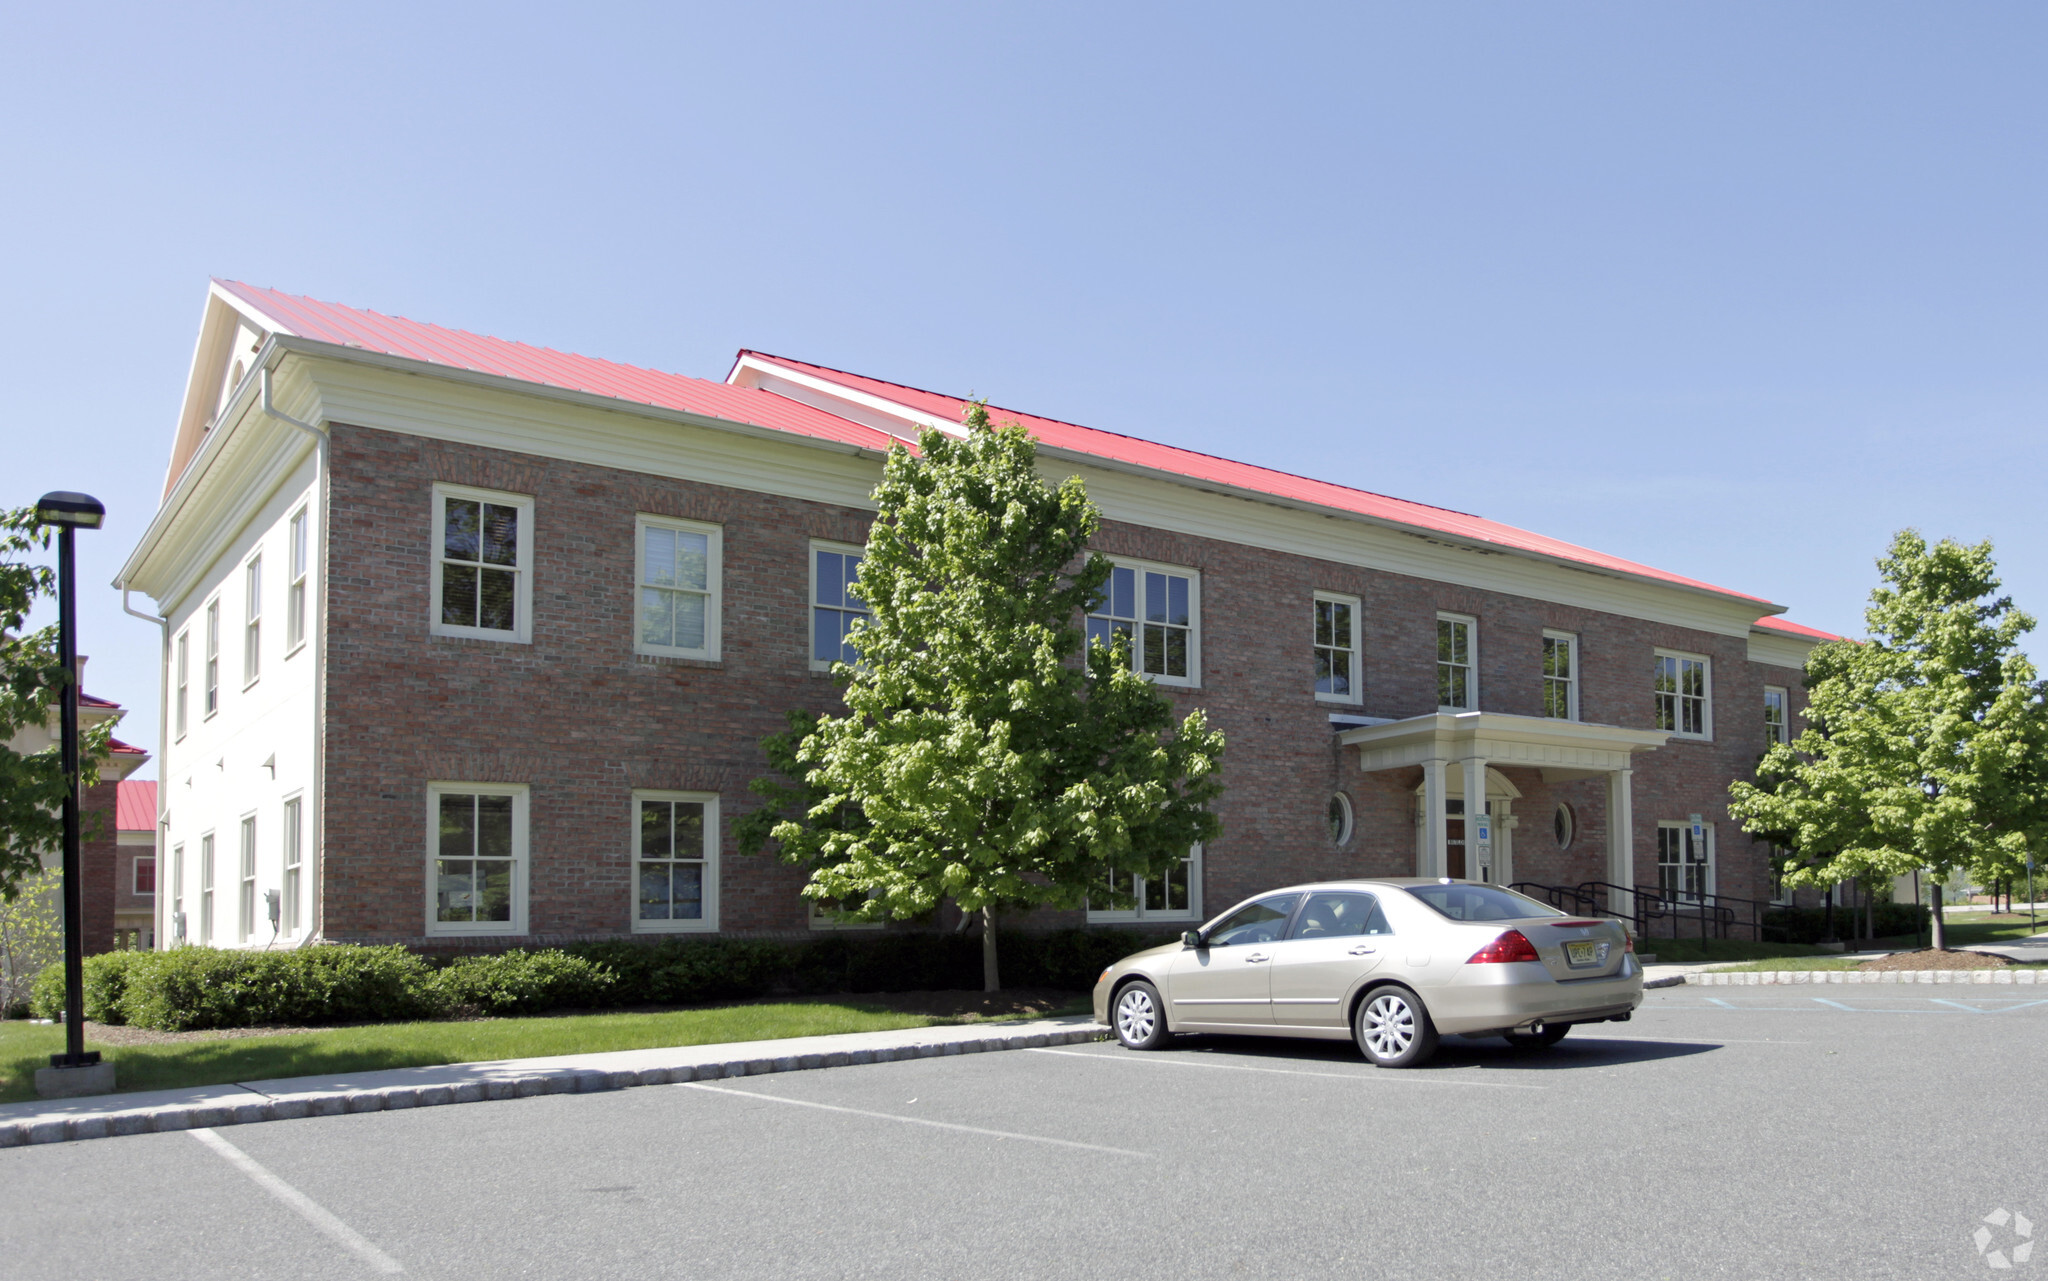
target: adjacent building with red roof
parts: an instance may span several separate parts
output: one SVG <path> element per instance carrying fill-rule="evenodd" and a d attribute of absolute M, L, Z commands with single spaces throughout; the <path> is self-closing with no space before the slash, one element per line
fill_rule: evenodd
<path fill-rule="evenodd" d="M 851 593 L 885 453 L 930 429 L 960 433 L 964 398 L 743 348 L 722 383 L 630 366 L 220 280 L 210 287 L 159 510 L 120 577 L 170 618 L 158 940 L 272 947 L 330 938 L 465 948 L 624 934 L 774 934 L 834 927 L 809 913 L 793 869 L 735 855 L 729 831 L 786 709 L 838 705 L 828 670 L 862 608 Z M 1825 634 L 1781 619 L 1782 607 L 1754 595 L 1484 518 L 1005 408 L 991 412 L 1032 432 L 1048 476 L 1081 475 L 1105 519 L 1095 547 L 1116 563 L 1110 596 L 1085 622 L 1090 635 L 1132 634 L 1134 663 L 1182 710 L 1200 705 L 1229 737 L 1222 837 L 1167 879 L 1080 919 L 1151 927 L 1203 919 L 1252 891 L 1307 877 L 1415 873 L 1576 888 L 1734 912 L 1770 894 L 1768 854 L 1726 819 L 1725 791 L 1800 714 L 1799 669 Z"/>

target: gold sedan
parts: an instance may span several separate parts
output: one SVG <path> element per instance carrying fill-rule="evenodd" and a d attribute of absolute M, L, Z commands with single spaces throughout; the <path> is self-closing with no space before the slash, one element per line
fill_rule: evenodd
<path fill-rule="evenodd" d="M 1512 891 L 1483 882 L 1394 878 L 1317 883 L 1268 892 L 1241 903 L 1176 943 L 1134 953 L 1105 970 L 1093 992 L 1094 1013 L 1128 1049 L 1159 1049 L 1175 1034 L 1203 1032 L 1354 1040 L 1369 1060 L 1382 1067 L 1418 1066 L 1434 1053 L 1440 1033 L 1503 1037 L 1517 1046 L 1553 1046 L 1574 1024 L 1627 1020 L 1643 998 L 1643 976 L 1629 934 L 1617 920 L 1574 917 Z"/>

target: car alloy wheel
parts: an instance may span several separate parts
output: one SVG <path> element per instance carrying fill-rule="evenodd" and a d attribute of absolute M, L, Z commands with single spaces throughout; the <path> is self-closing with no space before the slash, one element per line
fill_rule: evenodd
<path fill-rule="evenodd" d="M 1157 991 L 1148 982 L 1133 982 L 1121 991 L 1116 998 L 1114 1014 L 1115 1029 L 1119 1041 L 1128 1048 L 1144 1050 L 1157 1048 L 1165 1042 L 1167 1036 Z"/>
<path fill-rule="evenodd" d="M 1415 995 L 1402 987 L 1386 987 L 1373 992 L 1358 1010 L 1354 1027 L 1355 1038 L 1362 1052 L 1375 1064 L 1382 1067 L 1405 1067 L 1417 1065 L 1431 1056 L 1436 1048 L 1437 1035 L 1426 1010 Z"/>

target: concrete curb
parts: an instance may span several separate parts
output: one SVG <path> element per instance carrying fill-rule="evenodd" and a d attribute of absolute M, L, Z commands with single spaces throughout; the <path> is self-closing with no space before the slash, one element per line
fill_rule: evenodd
<path fill-rule="evenodd" d="M 1781 971 L 1700 973 L 1647 983 L 1646 987 L 1687 983 L 1710 986 L 1879 984 L 1994 985 L 2048 985 L 2048 975 L 2033 969 L 2002 968 L 1986 970 L 1860 971 Z"/>
<path fill-rule="evenodd" d="M 1107 1039 L 1107 1029 L 1093 1024 L 1016 1033 L 925 1040 L 903 1045 L 798 1053 L 625 1070 L 570 1067 L 530 1072 L 506 1071 L 482 1080 L 268 1095 L 250 1089 L 248 1099 L 213 1100 L 189 1105 L 119 1108 L 114 1106 L 87 1115 L 0 1121 L 0 1148 L 272 1121 L 532 1097 L 547 1094 L 592 1093 L 639 1087 L 926 1058 L 1068 1045 Z"/>

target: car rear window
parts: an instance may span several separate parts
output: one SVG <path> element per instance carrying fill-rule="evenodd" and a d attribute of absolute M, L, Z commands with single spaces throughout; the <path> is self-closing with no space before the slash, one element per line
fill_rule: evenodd
<path fill-rule="evenodd" d="M 1493 921 L 1540 917 L 1562 917 L 1565 913 L 1532 899 L 1495 886 L 1480 884 L 1454 883 L 1405 887 L 1407 892 L 1447 918 L 1460 921 Z"/>

